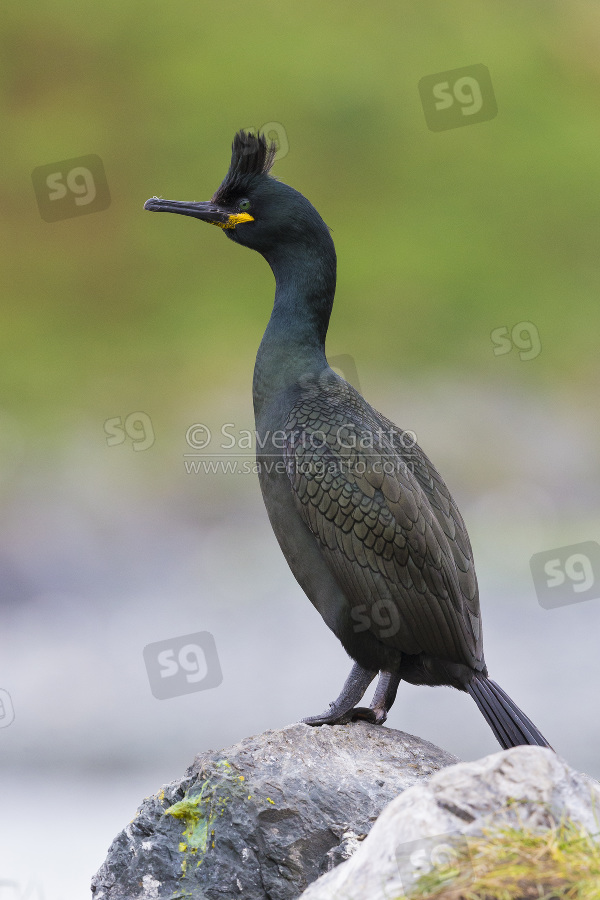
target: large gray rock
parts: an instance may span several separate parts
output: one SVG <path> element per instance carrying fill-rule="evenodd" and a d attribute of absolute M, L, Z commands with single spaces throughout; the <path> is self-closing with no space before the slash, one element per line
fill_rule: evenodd
<path fill-rule="evenodd" d="M 426 783 L 420 783 L 408 789 L 385 808 L 368 836 L 350 859 L 311 885 L 302 895 L 302 900 L 382 900 L 402 896 L 420 874 L 431 869 L 434 862 L 444 860 L 461 840 L 468 845 L 468 835 L 482 834 L 482 828 L 509 825 L 540 829 L 552 827 L 564 815 L 591 833 L 600 833 L 600 785 L 588 776 L 578 774 L 549 749 L 521 746 L 494 754 L 475 762 L 460 763 L 440 771 Z"/>
<path fill-rule="evenodd" d="M 423 781 L 443 767 L 457 762 L 456 758 L 425 741 L 399 731 L 359 722 L 348 725 L 316 728 L 298 724 L 243 740 L 229 749 L 199 755 L 183 779 L 165 786 L 158 794 L 145 800 L 133 821 L 117 836 L 92 884 L 94 900 L 159 900 L 178 897 L 226 900 L 237 897 L 247 900 L 289 900 L 298 896 L 317 877 L 350 856 L 388 802 L 409 787 Z"/>

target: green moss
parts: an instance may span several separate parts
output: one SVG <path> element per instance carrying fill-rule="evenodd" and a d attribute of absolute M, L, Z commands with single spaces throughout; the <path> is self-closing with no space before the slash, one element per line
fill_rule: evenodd
<path fill-rule="evenodd" d="M 459 849 L 456 857 L 448 864 L 437 867 L 420 878 L 408 896 L 417 900 L 531 900 L 600 900 L 600 844 L 597 836 L 591 836 L 568 821 L 541 833 L 521 828 L 506 828 L 484 832 L 482 837 L 468 838 L 466 848 Z"/>
<path fill-rule="evenodd" d="M 227 760 L 220 760 L 211 766 L 209 773 L 202 783 L 198 784 L 179 801 L 165 810 L 164 814 L 180 820 L 184 826 L 178 848 L 182 856 L 181 866 L 182 880 L 201 865 L 208 850 L 215 847 L 216 832 L 215 825 L 217 818 L 221 816 L 228 803 L 235 797 L 245 797 L 244 777 L 237 774 Z M 178 890 L 177 897 L 183 896 Z"/>
<path fill-rule="evenodd" d="M 209 782 L 204 782 L 198 795 L 191 797 L 187 795 L 183 799 L 166 810 L 165 814 L 185 821 L 186 827 L 182 834 L 183 841 L 179 845 L 179 850 L 183 852 L 190 851 L 195 852 L 200 848 L 204 854 L 206 850 L 209 820 L 205 818 L 203 809 L 199 807 L 203 799 L 204 791 Z"/>

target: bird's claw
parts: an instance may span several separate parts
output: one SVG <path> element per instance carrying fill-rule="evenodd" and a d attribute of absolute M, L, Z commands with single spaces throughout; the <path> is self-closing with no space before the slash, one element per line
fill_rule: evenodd
<path fill-rule="evenodd" d="M 387 711 L 381 708 L 363 707 L 356 707 L 351 711 L 352 721 L 356 721 L 363 720 L 375 724 L 381 725 L 386 721 L 387 715 Z"/>
<path fill-rule="evenodd" d="M 300 721 L 303 723 L 312 726 L 318 726 L 326 724 L 331 725 L 341 725 L 360 720 L 381 725 L 386 721 L 387 715 L 387 711 L 381 708 L 361 707 L 355 707 L 345 711 L 341 712 L 331 708 L 334 704 L 331 704 L 329 710 L 319 715 L 305 718 Z"/>

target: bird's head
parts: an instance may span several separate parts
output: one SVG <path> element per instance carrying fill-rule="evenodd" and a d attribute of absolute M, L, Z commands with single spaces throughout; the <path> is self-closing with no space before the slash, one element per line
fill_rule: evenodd
<path fill-rule="evenodd" d="M 241 131 L 234 136 L 231 163 L 226 176 L 210 201 L 170 201 L 154 197 L 145 202 L 144 208 L 151 211 L 164 211 L 190 216 L 220 227 L 229 238 L 240 244 L 256 250 L 269 259 L 276 250 L 286 247 L 302 245 L 313 247 L 323 233 L 330 239 L 327 227 L 316 210 L 303 195 L 270 175 L 277 148 L 274 143 L 268 144 L 264 136 Z"/>

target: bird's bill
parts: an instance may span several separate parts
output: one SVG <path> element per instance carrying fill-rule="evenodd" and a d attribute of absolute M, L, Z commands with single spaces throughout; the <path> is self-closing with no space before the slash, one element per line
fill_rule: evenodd
<path fill-rule="evenodd" d="M 226 229 L 235 228 L 238 224 L 253 221 L 253 217 L 247 213 L 237 213 L 233 214 L 210 201 L 193 202 L 181 201 L 171 201 L 153 197 L 144 203 L 144 209 L 151 211 L 161 211 L 175 213 L 194 217 L 213 225 Z"/>

